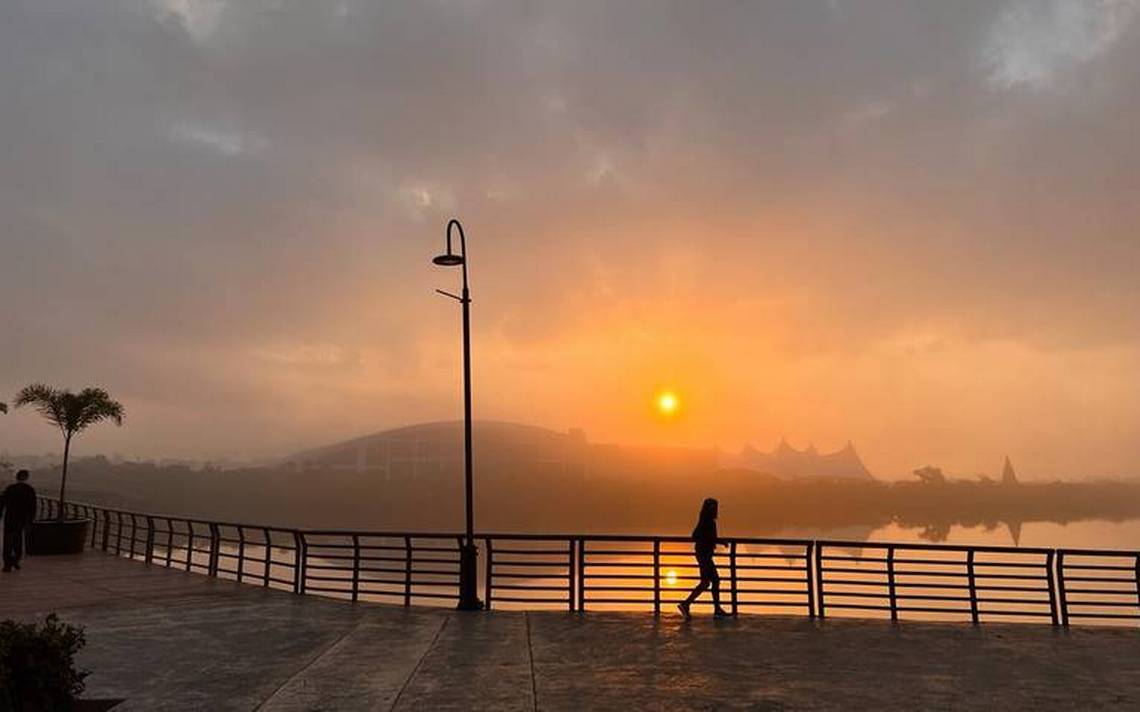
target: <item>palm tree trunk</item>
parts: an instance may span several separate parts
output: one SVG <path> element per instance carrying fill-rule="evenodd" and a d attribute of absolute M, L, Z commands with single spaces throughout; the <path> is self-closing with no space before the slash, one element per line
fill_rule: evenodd
<path fill-rule="evenodd" d="M 71 433 L 65 436 L 65 445 L 61 476 L 61 482 L 59 498 L 59 506 L 58 521 L 63 522 L 65 518 L 65 505 L 66 483 L 68 467 Z"/>

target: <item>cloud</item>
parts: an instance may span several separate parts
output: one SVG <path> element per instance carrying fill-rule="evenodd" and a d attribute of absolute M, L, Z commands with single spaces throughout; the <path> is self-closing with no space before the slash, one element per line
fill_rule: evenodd
<path fill-rule="evenodd" d="M 1112 48 L 1132 23 L 1140 6 L 1137 0 L 1017 0 L 1009 3 L 993 25 L 985 51 L 991 85 L 1002 87 L 1047 88 L 1065 70 L 1098 57 Z"/>
<path fill-rule="evenodd" d="M 227 6 L 227 0 L 153 0 L 155 6 L 159 13 L 160 18 L 174 18 L 197 42 L 205 42 L 216 32 L 222 19 Z"/>

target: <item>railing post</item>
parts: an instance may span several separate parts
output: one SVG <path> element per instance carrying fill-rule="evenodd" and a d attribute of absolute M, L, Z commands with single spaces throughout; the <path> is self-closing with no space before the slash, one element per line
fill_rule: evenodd
<path fill-rule="evenodd" d="M 272 540 L 270 531 L 267 527 L 263 527 L 262 531 L 264 538 L 265 547 L 264 554 L 263 587 L 268 588 L 270 585 L 272 559 Z"/>
<path fill-rule="evenodd" d="M 731 610 L 733 617 L 738 614 L 737 558 L 737 542 L 734 540 L 729 543 L 730 555 L 730 571 L 731 593 Z"/>
<path fill-rule="evenodd" d="M 1046 566 L 1050 613 L 1052 625 L 1057 626 L 1059 622 L 1056 606 L 1056 586 L 1054 568 L 1055 551 L 1049 550 L 1046 556 Z"/>
<path fill-rule="evenodd" d="M 121 556 L 122 548 L 122 537 L 123 521 L 122 512 L 116 511 L 117 524 L 116 533 L 116 556 Z"/>
<path fill-rule="evenodd" d="M 654 537 L 653 544 L 653 598 L 654 616 L 660 615 L 661 601 L 660 580 L 661 576 L 660 567 L 660 539 Z"/>
<path fill-rule="evenodd" d="M 243 581 L 244 567 L 245 543 L 244 528 L 240 525 L 236 526 L 238 537 L 238 557 L 236 567 L 236 578 L 239 583 Z"/>
<path fill-rule="evenodd" d="M 405 536 L 405 571 L 404 594 L 404 606 L 411 606 L 412 578 L 412 568 L 413 562 L 412 553 L 411 536 Z"/>
<path fill-rule="evenodd" d="M 818 611 L 820 619 L 824 619 L 826 615 L 825 604 L 825 584 L 823 566 L 823 546 L 817 544 L 815 558 L 816 584 L 818 603 Z"/>
<path fill-rule="evenodd" d="M 976 626 L 979 622 L 979 610 L 976 586 L 976 576 L 974 563 L 975 551 L 973 548 L 969 548 L 967 554 L 967 561 L 966 559 L 968 582 L 968 589 L 972 623 Z"/>
<path fill-rule="evenodd" d="M 92 549 L 96 548 L 98 528 L 98 520 L 96 511 L 93 507 L 90 512 L 90 517 L 92 521 L 91 530 L 91 540 L 90 545 Z"/>
<path fill-rule="evenodd" d="M 135 550 L 137 535 L 137 516 L 133 513 L 130 515 L 131 519 L 129 559 L 135 559 Z"/>
<path fill-rule="evenodd" d="M 567 543 L 568 553 L 567 586 L 568 610 L 572 612 L 576 611 L 576 600 L 574 584 L 575 580 L 576 564 L 576 552 L 573 539 L 568 539 Z"/>
<path fill-rule="evenodd" d="M 1140 554 L 1137 554 L 1136 558 L 1135 567 L 1135 577 L 1137 589 L 1138 605 L 1140 607 Z"/>
<path fill-rule="evenodd" d="M 297 530 L 293 530 L 294 544 L 295 548 L 294 553 L 294 589 L 295 593 L 300 595 L 305 593 L 305 562 L 306 558 L 305 545 L 305 541 L 302 533 Z"/>
<path fill-rule="evenodd" d="M 145 563 L 149 565 L 153 562 L 154 542 L 155 534 L 153 517 L 148 514 L 146 518 L 147 528 L 147 533 L 145 555 Z"/>
<path fill-rule="evenodd" d="M 168 568 L 172 567 L 174 542 L 173 521 L 166 517 L 167 534 L 166 547 L 165 566 Z"/>
<path fill-rule="evenodd" d="M 457 598 L 461 603 L 464 599 L 464 575 L 465 565 L 461 562 L 463 562 L 465 546 L 465 540 L 461 537 L 457 537 L 456 540 L 460 558 L 460 570 L 459 579 L 457 582 Z"/>
<path fill-rule="evenodd" d="M 221 544 L 219 527 L 216 523 L 210 522 L 208 526 L 210 537 L 207 572 L 209 576 L 216 577 L 218 576 L 220 549 Z"/>
<path fill-rule="evenodd" d="M 352 590 L 351 599 L 354 603 L 358 601 L 359 595 L 360 565 L 360 542 L 358 534 L 352 534 L 353 546 L 353 558 L 352 581 Z"/>
<path fill-rule="evenodd" d="M 485 590 L 485 610 L 491 610 L 493 598 L 493 547 L 491 538 L 487 537 L 484 540 L 486 551 Z"/>
<path fill-rule="evenodd" d="M 586 576 L 586 557 L 585 540 L 579 537 L 577 541 L 578 553 L 578 576 L 577 580 L 578 588 L 578 611 L 584 613 L 587 609 L 585 580 Z"/>
<path fill-rule="evenodd" d="M 109 510 L 104 509 L 103 514 L 102 550 L 105 552 L 109 549 L 110 515 Z"/>
<path fill-rule="evenodd" d="M 887 570 L 890 610 L 892 622 L 897 622 L 898 618 L 897 601 L 895 576 L 894 565 L 894 556 L 895 550 L 893 546 L 887 546 Z"/>
<path fill-rule="evenodd" d="M 814 553 L 814 542 L 810 541 L 806 544 L 805 555 L 805 578 L 807 593 L 807 605 L 809 618 L 814 619 L 816 614 L 815 611 L 813 576 L 812 574 Z"/>
<path fill-rule="evenodd" d="M 192 558 L 194 554 L 194 549 L 195 533 L 193 521 L 186 520 L 187 528 L 187 542 L 186 565 L 186 571 L 192 571 Z"/>
<path fill-rule="evenodd" d="M 1065 552 L 1058 549 L 1056 558 L 1057 580 L 1058 585 L 1061 622 L 1064 627 L 1069 627 L 1069 619 L 1064 568 L 1064 560 Z"/>

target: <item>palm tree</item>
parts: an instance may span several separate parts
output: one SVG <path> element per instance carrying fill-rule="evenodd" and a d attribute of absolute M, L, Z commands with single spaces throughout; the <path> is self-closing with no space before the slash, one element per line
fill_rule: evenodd
<path fill-rule="evenodd" d="M 70 446 L 73 436 L 92 425 L 109 419 L 121 427 L 125 409 L 102 388 L 85 388 L 77 394 L 65 389 L 55 389 L 43 384 L 32 384 L 20 391 L 13 404 L 16 408 L 31 404 L 50 423 L 57 425 L 64 437 L 64 451 L 59 499 L 59 521 L 64 520 L 66 483 Z"/>

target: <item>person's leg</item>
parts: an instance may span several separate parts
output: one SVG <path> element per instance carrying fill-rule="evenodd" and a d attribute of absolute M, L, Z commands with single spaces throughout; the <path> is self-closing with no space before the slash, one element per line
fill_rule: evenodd
<path fill-rule="evenodd" d="M 698 555 L 698 563 L 700 574 L 700 580 L 690 593 L 686 599 L 677 606 L 686 620 L 689 616 L 689 609 L 692 603 L 705 591 L 709 588 L 710 582 L 707 576 L 706 560 Z"/>
<path fill-rule="evenodd" d="M 711 575 L 711 587 L 714 606 L 714 611 L 719 614 L 723 611 L 720 604 L 720 578 L 714 564 L 710 573 Z"/>
<path fill-rule="evenodd" d="M 709 582 L 702 576 L 701 580 L 696 584 L 683 604 L 687 607 L 693 603 L 701 594 L 709 588 Z"/>
<path fill-rule="evenodd" d="M 16 528 L 12 549 L 12 567 L 19 569 L 19 565 L 24 553 L 24 545 L 27 529 L 27 525 L 25 524 Z"/>
<path fill-rule="evenodd" d="M 12 567 L 14 552 L 14 548 L 17 537 L 12 527 L 6 522 L 3 528 L 4 537 L 3 546 L 3 571 L 10 571 Z"/>

